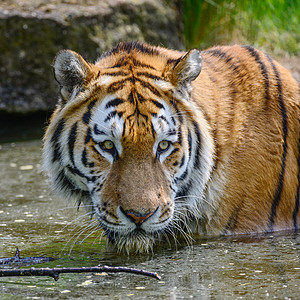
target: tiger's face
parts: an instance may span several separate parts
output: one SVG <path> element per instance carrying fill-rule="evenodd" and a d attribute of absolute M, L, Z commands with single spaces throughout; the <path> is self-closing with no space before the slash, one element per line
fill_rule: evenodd
<path fill-rule="evenodd" d="M 87 172 L 96 172 L 90 176 L 96 176 L 95 182 L 90 182 L 88 186 L 98 220 L 110 239 L 137 249 L 143 248 L 156 233 L 166 230 L 173 217 L 173 201 L 176 191 L 176 185 L 172 182 L 176 171 L 173 160 L 179 161 L 183 152 L 182 148 L 178 143 L 178 137 L 176 129 L 176 123 L 173 117 L 174 113 L 164 101 L 156 99 L 155 95 L 145 95 L 143 87 L 138 84 L 133 84 L 131 80 L 122 78 L 124 87 L 116 93 L 105 96 L 94 108 L 89 123 L 90 135 L 89 139 L 86 160 L 94 164 L 94 168 L 88 168 Z"/>
<path fill-rule="evenodd" d="M 95 65 L 89 64 L 79 55 L 70 51 L 63 51 L 58 54 L 54 62 L 55 76 L 61 87 L 61 102 L 54 114 L 45 136 L 44 165 L 50 174 L 54 188 L 62 194 L 84 203 L 87 209 L 95 215 L 110 241 L 120 250 L 140 252 L 149 251 L 155 241 L 165 234 L 176 232 L 179 222 L 184 222 L 186 206 L 195 205 L 195 199 L 191 198 L 190 202 L 182 199 L 187 184 L 194 186 L 200 196 L 210 171 L 209 161 L 213 155 L 202 150 L 200 144 L 207 143 L 206 139 L 200 137 L 200 128 L 193 118 L 202 119 L 199 115 L 195 116 L 193 106 L 189 99 L 190 82 L 199 75 L 201 68 L 201 59 L 197 49 L 172 61 L 150 49 L 138 44 L 121 44 L 110 52 L 103 55 Z M 194 168 L 201 168 L 204 176 L 195 178 L 193 183 L 190 179 Z M 190 131 L 191 125 L 196 130 Z M 204 162 L 200 162 L 202 154 Z"/>

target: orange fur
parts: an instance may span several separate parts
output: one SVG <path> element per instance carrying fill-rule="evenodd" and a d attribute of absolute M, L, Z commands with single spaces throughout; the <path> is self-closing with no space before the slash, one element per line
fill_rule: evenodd
<path fill-rule="evenodd" d="M 299 85 L 287 70 L 262 52 L 247 46 L 215 47 L 202 52 L 202 70 L 198 67 L 201 62 L 196 49 L 186 53 L 140 44 L 122 44 L 102 57 L 93 65 L 88 64 L 73 54 L 66 54 L 66 61 L 83 67 L 84 79 L 79 71 L 74 70 L 73 74 L 81 89 L 75 96 L 65 88 L 61 93 L 73 99 L 59 105 L 53 116 L 45 136 L 44 156 L 56 146 L 62 154 L 64 150 L 58 141 L 55 145 L 55 134 L 62 139 L 59 127 L 63 120 L 64 132 L 76 131 L 76 139 L 69 134 L 69 148 L 74 147 L 73 153 L 81 153 L 85 146 L 85 159 L 92 162 L 93 174 L 106 174 L 98 206 L 115 224 L 122 224 L 117 211 L 119 207 L 130 216 L 134 213 L 138 215 L 151 215 L 160 206 L 162 219 L 177 213 L 168 178 L 177 172 L 180 158 L 184 162 L 183 156 L 199 150 L 198 164 L 205 167 L 199 174 L 199 182 L 206 176 L 200 195 L 185 195 L 189 197 L 200 196 L 194 211 L 189 212 L 196 217 L 184 223 L 200 233 L 212 235 L 263 232 L 286 229 L 297 229 L 300 221 L 299 204 Z M 111 163 L 95 150 L 96 142 L 86 134 L 90 125 L 84 118 L 96 113 L 98 106 L 107 95 L 112 95 L 121 100 L 116 109 L 124 122 L 124 130 L 120 142 L 123 147 L 118 159 Z M 182 141 L 176 141 L 173 146 L 178 148 L 161 162 L 154 157 L 153 150 L 157 135 L 152 129 L 153 115 L 159 114 L 160 108 L 156 101 L 164 102 L 179 119 L 178 112 L 182 112 L 181 133 Z M 60 77 L 66 72 L 58 63 Z M 193 140 L 198 139 L 198 147 L 191 143 L 191 131 Z M 46 158 L 46 170 L 53 168 Z M 66 76 L 66 86 L 73 84 Z M 76 187 L 76 178 L 70 180 Z"/>

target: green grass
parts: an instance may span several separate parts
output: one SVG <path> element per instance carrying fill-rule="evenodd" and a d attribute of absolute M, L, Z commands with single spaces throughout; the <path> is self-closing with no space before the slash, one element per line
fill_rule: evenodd
<path fill-rule="evenodd" d="M 300 55 L 300 0 L 247 0 L 238 1 L 228 0 L 185 0 L 184 5 L 184 35 L 187 48 L 197 47 L 198 48 L 205 48 L 217 44 L 231 44 L 235 43 L 244 44 L 250 44 L 271 52 L 277 55 L 291 54 L 292 55 Z"/>

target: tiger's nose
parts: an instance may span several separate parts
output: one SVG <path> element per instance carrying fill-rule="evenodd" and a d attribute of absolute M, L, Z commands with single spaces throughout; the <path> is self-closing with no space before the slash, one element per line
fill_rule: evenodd
<path fill-rule="evenodd" d="M 156 211 L 156 210 L 149 213 L 144 214 L 131 210 L 127 210 L 125 211 L 121 206 L 120 208 L 124 215 L 125 215 L 132 221 L 137 225 L 141 225 L 144 221 L 151 217 Z"/>

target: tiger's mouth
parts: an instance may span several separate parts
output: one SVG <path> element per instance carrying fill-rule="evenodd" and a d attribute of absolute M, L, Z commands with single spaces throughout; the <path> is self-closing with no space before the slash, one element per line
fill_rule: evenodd
<path fill-rule="evenodd" d="M 114 231 L 109 231 L 104 229 L 109 242 L 113 247 L 116 247 L 119 252 L 129 254 L 148 253 L 152 251 L 154 244 L 159 238 L 160 234 L 159 232 L 147 233 L 143 228 L 137 227 L 132 231 L 126 234 L 122 234 L 118 232 Z"/>
<path fill-rule="evenodd" d="M 108 240 L 109 245 L 117 249 L 118 252 L 127 254 L 127 255 L 131 254 L 146 253 L 152 252 L 153 247 L 155 243 L 161 240 L 161 236 L 164 235 L 166 228 L 158 230 L 147 231 L 140 225 L 134 225 L 134 227 L 124 229 L 127 226 L 121 226 L 122 230 L 118 230 L 119 225 L 112 229 L 112 224 L 106 224 L 98 216 L 98 221 L 100 226 L 103 230 Z"/>
<path fill-rule="evenodd" d="M 94 209 L 99 225 L 104 231 L 110 245 L 117 249 L 118 252 L 130 254 L 139 253 L 147 253 L 151 252 L 155 243 L 161 240 L 161 237 L 165 235 L 169 231 L 173 218 L 173 214 L 167 214 L 170 210 L 167 208 L 162 210 L 160 205 L 151 212 L 144 213 L 144 214 L 135 212 L 132 210 L 125 211 L 120 205 L 116 210 L 107 210 L 103 211 L 102 205 L 94 205 Z"/>

